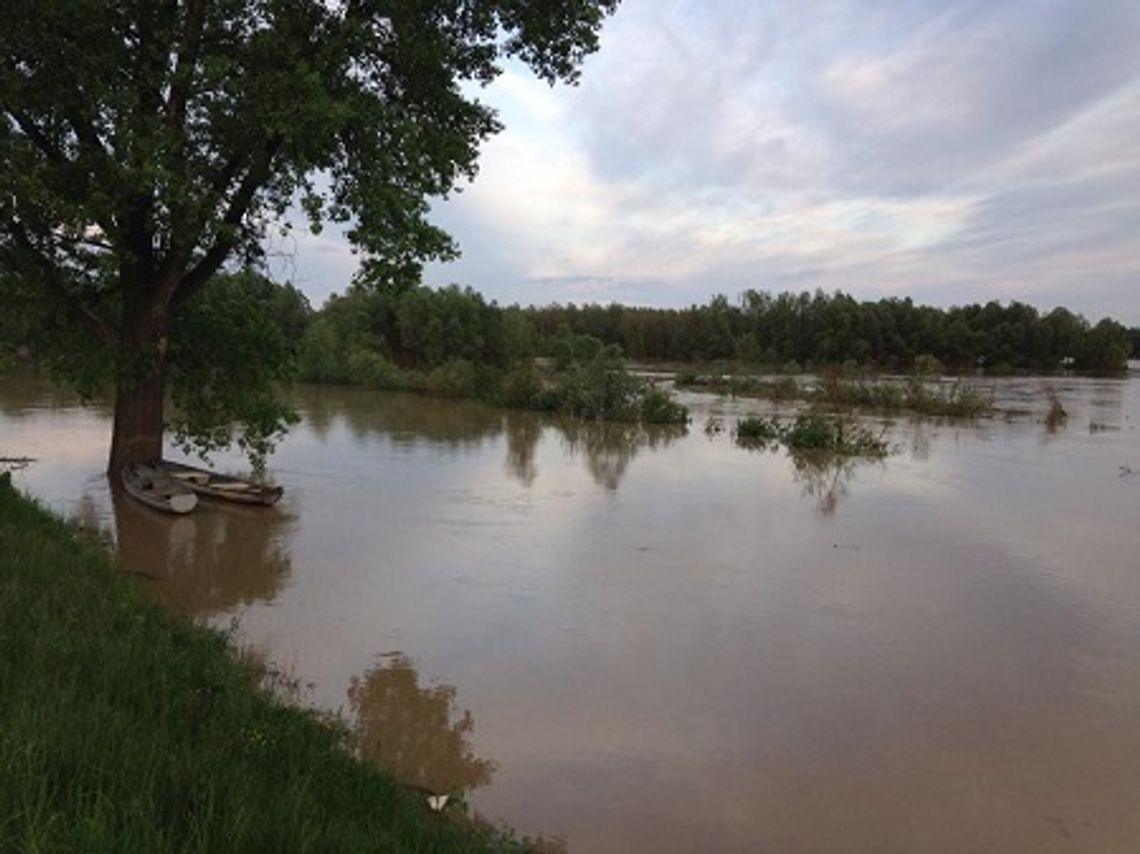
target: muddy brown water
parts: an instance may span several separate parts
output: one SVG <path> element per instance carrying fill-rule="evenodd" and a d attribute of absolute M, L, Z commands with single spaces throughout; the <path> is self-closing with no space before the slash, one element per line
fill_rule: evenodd
<path fill-rule="evenodd" d="M 37 457 L 14 480 L 56 510 L 112 532 L 121 562 L 164 602 L 236 634 L 297 680 L 303 702 L 341 713 L 359 732 L 364 751 L 409 784 L 461 793 L 480 813 L 579 852 L 1136 852 L 1140 840 L 1140 374 L 1123 380 L 1019 379 L 986 384 L 1010 414 L 971 423 L 865 420 L 898 447 L 887 461 L 821 464 L 734 446 L 729 432 L 738 415 L 775 412 L 767 403 L 689 395 L 695 421 L 687 433 L 569 424 L 467 404 L 340 388 L 299 388 L 295 399 L 303 418 L 271 461 L 271 474 L 287 491 L 281 506 L 267 511 L 204 504 L 189 517 L 169 518 L 112 495 L 102 474 L 110 427 L 105 408 L 85 409 L 38 379 L 0 380 L 0 455 Z M 1044 425 L 1049 382 L 1070 414 L 1055 432 Z M 706 436 L 708 420 L 719 418 L 726 431 Z M 222 455 L 219 467 L 240 470 L 240 459 Z"/>

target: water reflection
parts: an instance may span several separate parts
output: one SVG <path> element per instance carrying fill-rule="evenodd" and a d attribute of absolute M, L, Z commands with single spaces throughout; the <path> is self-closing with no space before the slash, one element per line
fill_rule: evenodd
<path fill-rule="evenodd" d="M 536 449 L 543 430 L 540 420 L 532 414 L 510 411 L 504 415 L 503 422 L 506 430 L 507 446 L 506 468 L 509 474 L 516 478 L 524 487 L 530 487 L 537 476 Z"/>
<path fill-rule="evenodd" d="M 495 762 L 476 756 L 469 741 L 475 725 L 470 710 L 457 710 L 456 689 L 451 685 L 421 686 L 417 670 L 406 656 L 396 653 L 384 663 L 353 679 L 347 693 L 357 745 L 362 755 L 385 769 L 401 783 L 436 793 L 462 793 L 490 783 L 495 767 Z"/>
<path fill-rule="evenodd" d="M 833 515 L 841 501 L 848 496 L 848 485 L 853 479 L 857 463 L 866 461 L 852 457 L 817 451 L 794 451 L 789 453 L 794 469 L 795 480 L 801 484 L 804 497 L 813 499 L 819 512 L 825 516 Z"/>
<path fill-rule="evenodd" d="M 0 415 L 13 420 L 28 417 L 37 417 L 45 410 L 56 410 L 80 406 L 80 400 L 77 395 L 64 388 L 50 383 L 47 378 L 32 370 L 18 370 L 0 375 Z M 100 411 L 106 411 L 105 407 L 99 406 Z"/>
<path fill-rule="evenodd" d="M 801 496 L 814 500 L 818 512 L 825 517 L 834 515 L 839 505 L 849 494 L 849 485 L 853 480 L 857 469 L 863 465 L 877 464 L 882 465 L 882 461 L 872 458 L 838 454 L 830 451 L 814 449 L 788 449 L 784 452 L 792 465 L 794 481 L 801 485 Z M 743 442 L 737 441 L 738 447 L 757 453 L 779 455 L 783 450 L 777 441 L 749 440 Z M 911 439 L 913 443 L 923 442 L 917 429 Z"/>
<path fill-rule="evenodd" d="M 503 429 L 501 412 L 483 404 L 471 401 L 431 398 L 413 394 L 379 393 L 370 389 L 346 387 L 301 386 L 294 391 L 295 402 L 303 410 L 306 420 L 321 439 L 325 439 L 336 424 L 343 423 L 356 439 L 360 440 L 383 433 L 398 445 L 413 445 L 422 440 L 454 448 L 475 447 L 485 440 L 499 435 Z"/>
<path fill-rule="evenodd" d="M 115 523 L 117 556 L 124 569 L 155 581 L 154 591 L 161 600 L 191 615 L 208 615 L 257 601 L 273 600 L 292 571 L 289 547 L 290 517 L 280 510 L 263 508 L 219 507 L 203 502 L 193 514 L 177 517 L 164 515 L 141 505 L 116 488 L 111 493 Z"/>
<path fill-rule="evenodd" d="M 931 423 L 929 419 L 917 418 L 911 418 L 908 423 L 909 431 L 907 446 L 910 456 L 917 461 L 925 461 L 930 457 L 931 449 Z"/>
<path fill-rule="evenodd" d="M 555 418 L 525 411 L 493 409 L 479 402 L 429 398 L 414 394 L 378 393 L 367 389 L 317 386 L 295 388 L 295 402 L 304 413 L 306 423 L 323 442 L 342 423 L 358 441 L 382 436 L 397 447 L 410 448 L 426 443 L 454 450 L 476 450 L 483 442 L 504 436 L 506 443 L 505 471 L 528 489 L 538 479 L 537 448 L 547 426 L 560 436 L 567 453 L 582 458 L 595 482 L 609 490 L 617 490 L 635 456 L 643 448 L 656 449 L 668 447 L 673 441 L 688 434 L 686 427 L 620 424 Z"/>
<path fill-rule="evenodd" d="M 668 447 L 677 439 L 688 434 L 684 426 L 658 426 L 565 420 L 556 423 L 566 449 L 572 455 L 581 454 L 594 481 L 600 486 L 612 491 L 617 490 L 631 462 L 642 448 L 658 449 Z"/>
<path fill-rule="evenodd" d="M 696 417 L 714 428 L 683 441 L 613 425 L 582 424 L 449 402 L 345 389 L 297 390 L 308 420 L 289 435 L 273 462 L 299 520 L 204 506 L 186 521 L 157 515 L 131 502 L 114 506 L 124 563 L 151 575 L 199 612 L 245 602 L 237 637 L 309 684 L 323 709 L 344 707 L 366 753 L 412 784 L 435 790 L 471 790 L 470 807 L 527 832 L 564 831 L 577 851 L 667 854 L 674 851 L 1118 851 L 1140 837 L 1140 673 L 1134 664 L 1140 582 L 1135 571 L 1140 484 L 1135 425 L 1140 423 L 1140 389 L 1135 378 L 1115 415 L 1105 384 L 1081 380 L 1060 389 L 1070 425 L 1038 442 L 1045 404 L 1009 383 L 998 389 L 1028 414 L 966 422 L 895 420 L 892 436 L 905 455 L 869 473 L 863 460 L 808 459 L 780 449 L 749 455 L 735 447 L 722 421 L 753 413 L 754 404 L 692 400 Z M 19 484 L 89 524 L 112 517 L 102 469 L 110 423 L 76 410 L 45 407 L 34 415 L 0 419 L 2 442 L 41 461 L 13 477 Z M 379 646 L 404 649 L 450 683 L 442 688 L 419 674 L 408 657 L 371 658 Z M 1123 429 L 1086 430 L 1092 420 Z"/>

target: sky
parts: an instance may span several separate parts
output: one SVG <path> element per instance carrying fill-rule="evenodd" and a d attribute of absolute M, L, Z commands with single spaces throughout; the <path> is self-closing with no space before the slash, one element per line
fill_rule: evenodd
<path fill-rule="evenodd" d="M 897 295 L 940 306 L 1014 298 L 1046 309 L 1063 304 L 1095 320 L 1106 315 L 1140 326 L 1140 6 L 1136 0 L 669 0 L 625 0 L 603 28 L 601 50 L 586 61 L 579 86 L 547 86 L 515 64 L 477 97 L 495 107 L 507 128 L 484 146 L 475 183 L 433 205 L 432 220 L 457 238 L 462 259 L 426 267 L 424 283 L 469 285 L 501 303 L 599 302 L 679 307 L 746 290 L 841 290 L 864 300 Z M 285 271 L 316 303 L 347 285 L 358 261 L 334 228 L 319 236 L 299 235 Z"/>

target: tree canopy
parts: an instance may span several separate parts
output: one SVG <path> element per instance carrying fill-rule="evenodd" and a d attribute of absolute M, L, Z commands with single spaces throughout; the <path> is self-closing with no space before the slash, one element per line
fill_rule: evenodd
<path fill-rule="evenodd" d="M 329 222 L 347 224 L 347 235 L 363 255 L 363 280 L 386 285 L 414 281 L 424 260 L 452 257 L 457 247 L 426 218 L 429 198 L 446 194 L 475 173 L 479 143 L 500 128 L 494 112 L 471 95 L 471 85 L 491 82 L 508 58 L 518 58 L 549 82 L 575 80 L 581 60 L 598 46 L 599 27 L 619 0 L 15 0 L 7 5 L 0 46 L 0 288 L 15 315 L 5 328 L 35 342 L 60 374 L 88 389 L 107 376 L 116 381 L 116 419 L 110 466 L 161 453 L 164 379 L 196 391 L 196 404 L 238 364 L 246 364 L 246 388 L 269 389 L 278 370 L 247 368 L 266 361 L 257 347 L 234 347 L 235 336 L 214 335 L 209 359 L 200 345 L 174 343 L 192 330 L 201 335 L 202 311 L 191 310 L 226 264 L 257 262 L 273 229 L 286 228 L 290 206 L 299 203 L 314 230 Z M 229 405 L 253 398 L 222 393 L 210 399 L 209 418 L 191 418 L 192 435 L 216 441 L 214 428 L 236 414 L 254 436 L 282 428 L 284 411 L 264 397 L 251 411 Z M 238 314 L 255 302 L 231 304 Z"/>

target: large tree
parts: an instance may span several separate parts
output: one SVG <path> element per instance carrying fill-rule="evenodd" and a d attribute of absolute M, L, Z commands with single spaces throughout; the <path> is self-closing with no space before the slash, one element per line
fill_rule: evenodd
<path fill-rule="evenodd" d="M 225 422 L 244 419 L 247 432 L 261 437 L 281 426 L 281 413 L 261 393 L 278 378 L 272 366 L 257 366 L 259 324 L 248 322 L 238 287 L 210 305 L 207 297 L 224 265 L 257 262 L 272 231 L 284 226 L 298 203 L 315 230 L 323 222 L 349 223 L 347 234 L 362 253 L 364 276 L 375 283 L 408 280 L 425 260 L 454 255 L 451 239 L 427 222 L 428 199 L 446 194 L 475 172 L 478 144 L 500 128 L 493 112 L 471 95 L 473 85 L 491 82 L 510 56 L 523 61 L 544 80 L 574 82 L 581 60 L 596 47 L 601 24 L 616 0 L 9 0 L 0 34 L 0 287 L 11 321 L 61 373 L 88 390 L 108 376 L 115 380 L 115 416 L 109 468 L 161 455 L 166 386 L 180 384 L 183 409 L 192 409 L 191 432 L 210 443 L 227 437 Z M 180 329 L 209 329 L 213 322 L 233 334 L 212 334 L 207 354 Z"/>

